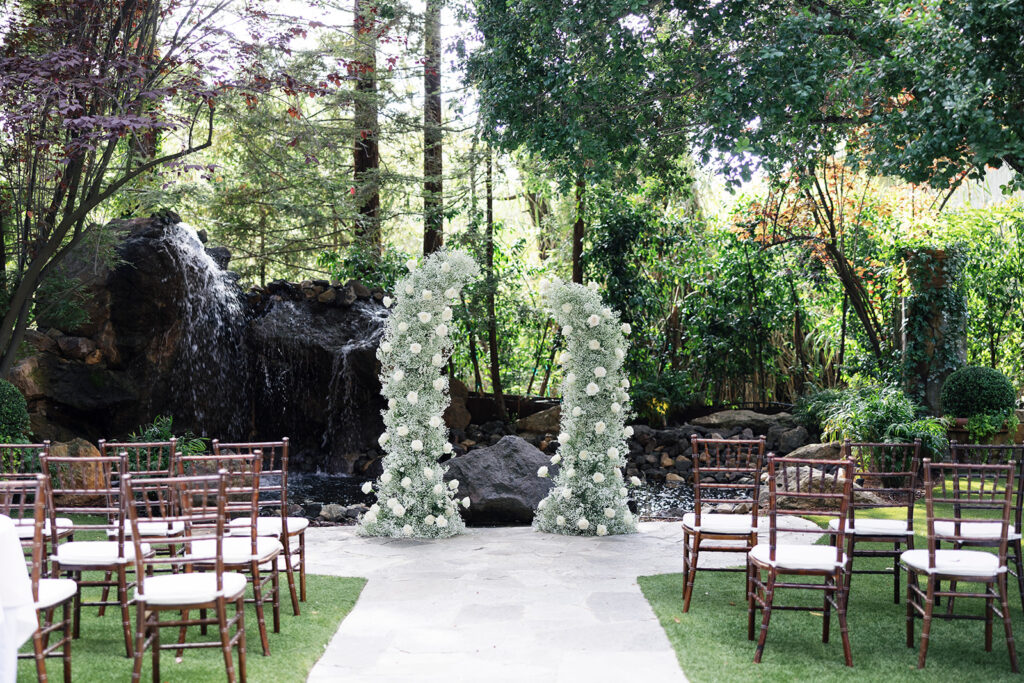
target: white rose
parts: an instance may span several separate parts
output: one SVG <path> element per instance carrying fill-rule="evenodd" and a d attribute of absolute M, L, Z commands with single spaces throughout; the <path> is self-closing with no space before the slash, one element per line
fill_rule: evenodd
<path fill-rule="evenodd" d="M 599 524 L 596 528 L 596 534 L 599 536 L 605 536 L 607 533 L 607 528 L 604 524 Z"/>
<path fill-rule="evenodd" d="M 390 409 L 394 409 L 397 405 L 397 400 L 394 398 L 389 398 L 388 401 L 388 406 Z"/>
<path fill-rule="evenodd" d="M 604 378 L 607 374 L 607 370 L 602 366 L 598 366 L 593 370 L 593 374 L 598 378 Z"/>
<path fill-rule="evenodd" d="M 432 490 L 435 495 L 440 495 L 444 492 L 444 487 L 440 484 L 435 484 L 435 485 Z"/>
<path fill-rule="evenodd" d="M 422 471 L 423 472 L 423 476 L 428 479 L 432 479 L 434 475 L 434 471 L 429 467 L 424 467 Z"/>
<path fill-rule="evenodd" d="M 417 313 L 417 317 L 421 323 L 429 323 L 432 317 L 430 313 L 425 311 L 421 311 Z"/>
<path fill-rule="evenodd" d="M 371 524 L 375 522 L 377 518 L 377 514 L 371 510 L 366 513 L 363 518 L 364 524 Z"/>
<path fill-rule="evenodd" d="M 624 358 L 625 354 L 624 350 L 621 348 L 616 348 L 614 353 L 616 357 L 618 360 L 622 360 Z"/>
<path fill-rule="evenodd" d="M 595 472 L 592 477 L 593 481 L 598 484 L 605 482 L 605 475 L 600 472 Z"/>
<path fill-rule="evenodd" d="M 449 442 L 447 442 L 443 445 L 442 449 L 444 453 L 451 453 L 453 449 L 453 445 Z"/>
<path fill-rule="evenodd" d="M 562 492 L 562 498 L 567 500 L 571 498 L 572 494 L 572 489 L 570 488 L 565 488 Z"/>
<path fill-rule="evenodd" d="M 595 351 L 600 349 L 601 345 L 599 340 L 593 339 L 588 342 L 588 348 Z"/>
<path fill-rule="evenodd" d="M 622 482 L 623 478 L 623 477 L 622 473 L 620 469 L 615 469 L 614 472 L 615 478 Z"/>
<path fill-rule="evenodd" d="M 624 427 L 623 432 L 626 437 L 630 437 L 634 435 L 634 430 L 632 426 L 628 426 Z"/>
<path fill-rule="evenodd" d="M 599 435 L 604 433 L 607 427 L 604 421 L 600 421 L 595 424 L 594 429 L 595 433 Z"/>
<path fill-rule="evenodd" d="M 418 439 L 411 441 L 410 448 L 414 451 L 421 451 L 423 448 L 423 442 Z"/>
<path fill-rule="evenodd" d="M 452 479 L 448 484 L 448 488 L 454 491 L 458 489 L 460 482 L 456 479 Z"/>
<path fill-rule="evenodd" d="M 404 524 L 402 531 L 405 536 L 411 536 L 413 533 L 413 527 L 410 525 L 406 524 L 405 526 Z"/>
<path fill-rule="evenodd" d="M 397 434 L 401 437 L 407 436 L 409 432 L 408 426 L 403 425 L 397 426 Z"/>
<path fill-rule="evenodd" d="M 397 328 L 399 332 L 403 333 L 407 331 L 408 329 L 408 325 L 407 323 L 403 321 L 398 324 Z"/>
<path fill-rule="evenodd" d="M 548 500 L 547 498 L 541 500 L 538 504 L 538 510 L 542 510 L 546 508 Z"/>
<path fill-rule="evenodd" d="M 548 475 L 548 468 L 545 466 L 541 466 L 537 471 L 537 476 L 542 478 L 546 478 Z"/>
<path fill-rule="evenodd" d="M 443 356 L 439 353 L 435 353 L 431 359 L 431 364 L 435 367 L 442 367 L 444 364 L 444 360 Z"/>
<path fill-rule="evenodd" d="M 442 516 L 438 516 L 436 520 L 436 525 L 441 528 L 447 527 L 448 523 L 447 519 Z"/>
<path fill-rule="evenodd" d="M 436 428 L 440 426 L 441 422 L 441 418 L 437 415 L 433 415 L 429 420 L 429 424 L 432 428 Z"/>
<path fill-rule="evenodd" d="M 556 518 L 555 522 L 557 526 L 562 527 L 565 525 L 566 521 L 563 515 L 557 515 Z"/>
<path fill-rule="evenodd" d="M 412 258 L 408 260 L 407 259 L 406 265 L 407 269 L 411 271 L 416 269 L 417 265 L 417 261 L 413 258 Z"/>
<path fill-rule="evenodd" d="M 572 325 L 564 325 L 562 329 L 562 331 L 564 336 L 568 336 L 572 334 L 573 329 L 574 329 Z"/>
<path fill-rule="evenodd" d="M 557 437 L 557 439 L 560 444 L 564 444 L 569 440 L 570 436 L 567 432 L 560 432 Z"/>
<path fill-rule="evenodd" d="M 556 453 L 556 454 L 551 457 L 550 461 L 552 465 L 556 465 L 561 461 L 562 457 L 561 455 Z"/>
<path fill-rule="evenodd" d="M 403 488 L 407 490 L 411 488 L 412 480 L 408 477 L 404 477 L 400 483 Z"/>
<path fill-rule="evenodd" d="M 393 509 L 393 513 L 398 517 L 403 517 L 406 512 L 406 508 L 401 505 L 396 503 L 396 505 Z"/>
<path fill-rule="evenodd" d="M 372 512 L 375 514 L 379 513 L 380 507 L 378 503 L 374 503 L 370 508 L 370 512 Z"/>
<path fill-rule="evenodd" d="M 392 481 L 393 477 L 392 473 L 387 470 L 382 473 L 380 479 L 381 483 L 387 485 Z"/>
<path fill-rule="evenodd" d="M 409 391 L 406 396 L 406 400 L 412 405 L 418 404 L 418 393 L 415 391 Z"/>
<path fill-rule="evenodd" d="M 422 351 L 422 347 L 420 343 L 414 342 L 409 347 L 410 352 L 415 355 L 420 353 Z"/>
<path fill-rule="evenodd" d="M 380 344 L 380 349 L 387 353 L 391 352 L 392 348 L 392 344 L 389 342 L 385 341 Z"/>
<path fill-rule="evenodd" d="M 585 386 L 585 391 L 588 396 L 593 396 L 600 392 L 600 387 L 594 382 L 590 382 Z"/>
<path fill-rule="evenodd" d="M 622 516 L 623 520 L 627 525 L 632 523 L 633 517 L 631 513 L 628 510 L 623 512 Z"/>
<path fill-rule="evenodd" d="M 368 494 L 372 492 L 373 488 L 372 486 L 372 482 L 368 481 L 362 485 L 361 489 L 364 494 Z"/>
<path fill-rule="evenodd" d="M 624 389 L 625 389 L 629 388 L 630 384 L 628 378 L 623 378 L 620 383 L 620 386 Z"/>
<path fill-rule="evenodd" d="M 379 445 L 383 447 L 389 440 L 389 436 L 387 432 L 383 432 L 378 439 Z"/>
<path fill-rule="evenodd" d="M 583 530 L 587 530 L 590 525 L 589 521 L 585 518 L 580 518 L 577 523 L 578 529 Z"/>
<path fill-rule="evenodd" d="M 435 335 L 439 337 L 443 337 L 447 336 L 449 331 L 447 325 L 442 323 L 435 328 Z"/>
<path fill-rule="evenodd" d="M 431 300 L 433 295 L 432 296 L 432 291 L 428 289 L 426 289 L 422 291 L 421 298 L 424 300 Z"/>
<path fill-rule="evenodd" d="M 560 364 L 564 365 L 570 361 L 572 357 L 569 352 L 565 351 L 560 354 L 559 359 Z"/>
<path fill-rule="evenodd" d="M 628 491 L 626 487 L 622 487 L 618 490 L 621 496 L 626 496 L 628 495 Z"/>
<path fill-rule="evenodd" d="M 584 461 L 588 459 L 589 457 L 589 451 L 585 450 L 583 450 L 579 452 L 578 457 L 579 459 Z"/>
<path fill-rule="evenodd" d="M 405 376 L 404 370 L 397 368 L 391 377 L 396 381 L 401 381 Z"/>
<path fill-rule="evenodd" d="M 630 479 L 630 483 L 634 486 L 640 486 L 641 484 L 641 480 L 636 476 L 631 476 Z"/>
<path fill-rule="evenodd" d="M 443 321 L 447 322 L 451 320 L 453 316 L 453 310 L 449 307 L 445 307 L 442 312 L 442 317 L 441 315 Z"/>
<path fill-rule="evenodd" d="M 572 416 L 577 417 L 579 417 L 583 412 L 582 408 L 578 406 L 577 406 L 572 409 Z"/>
<path fill-rule="evenodd" d="M 470 498 L 467 496 L 463 498 L 461 502 L 464 508 L 469 508 L 471 504 Z"/>
<path fill-rule="evenodd" d="M 616 414 L 620 413 L 621 411 L 621 404 L 617 402 L 613 402 L 610 407 L 611 411 Z"/>
<path fill-rule="evenodd" d="M 609 447 L 607 451 L 607 456 L 613 459 L 619 457 L 619 452 L 618 448 L 614 447 Z"/>
<path fill-rule="evenodd" d="M 387 296 L 386 296 L 382 298 L 382 303 L 385 308 L 390 308 L 392 301 L 391 297 Z"/>
<path fill-rule="evenodd" d="M 570 372 L 565 376 L 564 383 L 568 385 L 572 384 L 576 381 L 576 377 L 574 373 Z"/>
<path fill-rule="evenodd" d="M 575 475 L 575 469 L 571 466 L 566 469 L 564 473 L 567 478 L 573 478 Z"/>
<path fill-rule="evenodd" d="M 436 518 L 432 515 L 427 515 L 424 519 L 425 524 L 429 526 L 434 524 L 436 520 Z"/>
<path fill-rule="evenodd" d="M 435 390 L 440 392 L 444 390 L 447 384 L 445 377 L 439 377 L 432 381 L 432 385 Z"/>
<path fill-rule="evenodd" d="M 632 329 L 629 323 L 622 323 L 621 328 L 622 333 L 626 335 L 632 334 L 631 333 Z"/>
<path fill-rule="evenodd" d="M 453 287 L 446 289 L 445 294 L 446 298 L 451 299 L 456 299 L 458 296 L 458 291 Z"/>
<path fill-rule="evenodd" d="M 606 508 L 605 507 L 604 512 L 605 517 L 609 519 L 613 519 L 615 516 L 615 510 L 612 508 Z"/>
<path fill-rule="evenodd" d="M 567 314 L 571 312 L 573 308 L 572 304 L 567 303 L 563 303 L 561 307 L 562 312 Z"/>
<path fill-rule="evenodd" d="M 601 315 L 604 317 L 609 318 L 613 315 L 612 309 L 608 307 L 604 307 L 601 311 Z"/>
<path fill-rule="evenodd" d="M 451 264 L 446 261 L 441 264 L 441 271 L 444 273 L 448 273 L 451 269 Z"/>
<path fill-rule="evenodd" d="M 587 322 L 590 327 L 595 327 L 600 324 L 600 318 L 597 314 L 593 314 L 587 318 Z"/>

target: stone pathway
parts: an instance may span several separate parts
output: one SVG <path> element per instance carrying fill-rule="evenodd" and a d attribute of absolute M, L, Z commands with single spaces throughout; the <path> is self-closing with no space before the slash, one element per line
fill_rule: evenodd
<path fill-rule="evenodd" d="M 635 535 L 594 538 L 569 537 L 539 533 L 528 527 L 470 529 L 462 536 L 440 541 L 359 538 L 352 527 L 310 528 L 307 532 L 307 561 L 309 573 L 367 577 L 368 582 L 353 611 L 347 616 L 308 679 L 317 682 L 438 682 L 587 681 L 591 683 L 641 680 L 668 683 L 685 681 L 671 646 L 636 582 L 637 576 L 681 571 L 681 532 L 678 522 L 646 522 Z M 722 553 L 704 556 L 722 566 L 742 563 L 742 556 Z M 793 534 L 801 543 L 814 540 L 807 534 Z"/>

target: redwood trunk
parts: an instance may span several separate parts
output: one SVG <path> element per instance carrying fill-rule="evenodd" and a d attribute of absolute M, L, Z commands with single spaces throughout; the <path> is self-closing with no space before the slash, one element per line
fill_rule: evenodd
<path fill-rule="evenodd" d="M 425 17 L 424 114 L 424 228 L 423 251 L 425 256 L 439 250 L 443 244 L 443 176 L 441 110 L 441 69 L 440 0 L 428 0 L 426 4 Z"/>

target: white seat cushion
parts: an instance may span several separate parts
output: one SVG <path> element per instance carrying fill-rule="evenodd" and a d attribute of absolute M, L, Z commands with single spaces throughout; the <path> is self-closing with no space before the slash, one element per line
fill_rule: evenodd
<path fill-rule="evenodd" d="M 240 573 L 227 572 L 223 574 L 223 589 L 219 594 L 216 588 L 216 573 L 194 573 L 172 574 L 146 577 L 143 584 L 145 593 L 144 597 L 135 590 L 135 599 L 154 605 L 182 605 L 206 603 L 214 600 L 221 595 L 228 600 L 236 599 L 246 589 L 246 577 Z"/>
<path fill-rule="evenodd" d="M 34 533 L 34 520 L 27 518 L 13 519 L 16 527 L 19 539 L 28 539 L 33 537 Z M 73 521 L 70 519 L 57 517 L 56 522 L 59 535 L 73 530 Z M 48 518 L 44 520 L 43 535 L 47 537 L 50 533 L 50 522 Z"/>
<path fill-rule="evenodd" d="M 39 599 L 34 605 L 35 609 L 45 609 L 61 603 L 73 596 L 77 591 L 77 584 L 74 580 L 62 578 L 58 579 L 50 578 L 41 578 L 39 584 Z"/>
<path fill-rule="evenodd" d="M 1000 567 L 996 554 L 980 551 L 945 549 L 938 549 L 936 553 L 934 570 L 929 568 L 928 549 L 923 549 L 907 550 L 901 554 L 901 561 L 908 566 L 918 571 L 930 574 L 968 576 L 983 578 L 994 578 L 999 574 L 1006 571 L 1006 566 Z"/>
<path fill-rule="evenodd" d="M 184 532 L 185 527 L 184 522 L 178 521 L 169 523 L 156 520 L 145 520 L 138 523 L 140 533 L 143 538 L 148 537 L 162 537 L 175 536 Z M 132 533 L 132 524 L 126 523 L 124 528 L 126 537 L 131 537 Z M 117 533 L 115 530 L 111 529 L 106 532 L 108 537 L 116 537 Z"/>
<path fill-rule="evenodd" d="M 124 557 L 117 557 L 118 545 L 116 541 L 75 541 L 59 545 L 55 556 L 60 565 L 75 566 L 102 566 L 127 563 L 135 561 L 135 554 L 134 545 L 130 543 L 124 544 Z M 142 544 L 142 552 L 147 556 L 152 553 L 152 549 L 146 544 Z"/>
<path fill-rule="evenodd" d="M 257 535 L 264 536 L 280 537 L 282 525 L 280 516 L 257 518 Z M 309 524 L 309 519 L 302 517 L 288 517 L 287 521 L 289 536 L 297 535 L 306 529 Z M 231 520 L 230 525 L 230 534 L 237 536 L 248 536 L 250 520 L 244 517 Z"/>
<path fill-rule="evenodd" d="M 847 562 L 845 552 L 838 561 L 835 547 L 816 545 L 797 545 L 789 544 L 776 546 L 776 559 L 773 563 L 770 559 L 770 544 L 758 543 L 749 553 L 751 559 L 765 566 L 774 566 L 780 569 L 823 571 L 831 571 Z"/>
<path fill-rule="evenodd" d="M 683 526 L 694 531 L 700 530 L 704 533 L 746 535 L 757 531 L 756 527 L 751 526 L 751 514 L 749 512 L 741 514 L 701 513 L 701 527 L 696 527 L 696 513 L 686 513 L 683 517 Z"/>
<path fill-rule="evenodd" d="M 855 520 L 855 526 L 851 529 L 848 521 L 846 527 L 847 532 L 852 532 L 858 535 L 877 536 L 894 536 L 913 535 L 912 531 L 905 520 L 883 519 L 860 518 Z M 839 519 L 833 518 L 828 521 L 829 529 L 838 530 Z"/>
<path fill-rule="evenodd" d="M 223 547 L 223 559 L 226 564 L 247 564 L 255 559 L 262 563 L 270 560 L 284 548 L 276 538 L 268 537 L 257 537 L 257 553 L 253 558 L 251 542 L 249 538 L 237 537 L 225 537 Z M 215 540 L 207 540 L 197 541 L 192 544 L 192 555 L 198 558 L 212 558 L 215 553 Z"/>
<path fill-rule="evenodd" d="M 976 538 L 980 540 L 997 540 L 1001 533 L 1002 525 L 1000 521 L 985 522 L 981 521 L 965 522 L 960 523 L 960 536 Z M 955 522 L 939 521 L 934 526 L 936 537 L 955 537 Z M 1021 538 L 1020 533 L 1010 524 L 1007 540 L 1017 540 Z"/>

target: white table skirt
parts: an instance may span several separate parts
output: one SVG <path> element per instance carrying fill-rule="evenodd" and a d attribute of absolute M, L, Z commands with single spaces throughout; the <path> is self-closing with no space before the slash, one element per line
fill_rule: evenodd
<path fill-rule="evenodd" d="M 0 514 L 0 600 L 0 683 L 15 683 L 17 676 L 17 652 L 21 645 L 31 637 L 37 627 L 30 582 L 22 549 L 14 524 L 9 517 Z"/>

